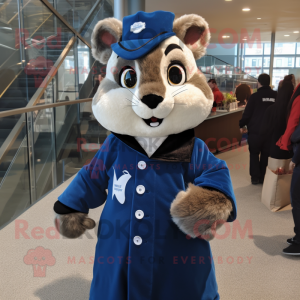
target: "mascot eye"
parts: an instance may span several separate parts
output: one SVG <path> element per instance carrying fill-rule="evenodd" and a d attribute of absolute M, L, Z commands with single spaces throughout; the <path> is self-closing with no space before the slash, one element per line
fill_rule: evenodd
<path fill-rule="evenodd" d="M 122 72 L 121 77 L 120 84 L 121 82 L 122 87 L 130 88 L 130 89 L 134 88 L 137 82 L 137 78 L 135 70 L 127 68 Z"/>
<path fill-rule="evenodd" d="M 183 67 L 179 65 L 172 65 L 168 70 L 168 80 L 170 85 L 182 85 L 186 80 L 186 76 L 185 71 Z"/>

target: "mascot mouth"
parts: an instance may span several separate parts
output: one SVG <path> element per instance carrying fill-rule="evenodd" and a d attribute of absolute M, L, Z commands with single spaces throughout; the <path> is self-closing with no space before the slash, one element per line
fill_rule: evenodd
<path fill-rule="evenodd" d="M 152 117 L 148 119 L 143 119 L 146 124 L 151 127 L 158 127 L 162 123 L 164 119 L 159 119 L 155 117 Z"/>

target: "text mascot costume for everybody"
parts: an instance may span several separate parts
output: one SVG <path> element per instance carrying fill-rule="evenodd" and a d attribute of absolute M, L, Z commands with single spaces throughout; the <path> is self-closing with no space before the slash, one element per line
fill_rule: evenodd
<path fill-rule="evenodd" d="M 99 224 L 98 236 L 90 294 L 90 300 L 201 300 L 219 299 L 213 261 L 209 243 L 217 229 L 226 221 L 233 221 L 236 217 L 236 205 L 229 172 L 225 162 L 213 156 L 203 141 L 195 137 L 193 128 L 205 120 L 210 113 L 213 102 L 213 95 L 204 75 L 198 71 L 195 60 L 203 56 L 210 37 L 206 21 L 198 15 L 186 15 L 175 20 L 172 12 L 157 11 L 152 13 L 139 12 L 123 19 L 123 24 L 115 18 L 104 19 L 97 24 L 92 35 L 92 55 L 102 63 L 107 64 L 107 75 L 100 85 L 92 103 L 93 113 L 102 126 L 111 132 L 90 164 L 83 167 L 54 205 L 54 209 L 57 214 L 56 225 L 62 235 L 74 239 L 96 225 L 88 216 L 89 210 L 105 204 Z M 114 263 L 97 262 L 99 257 L 114 258 Z"/>

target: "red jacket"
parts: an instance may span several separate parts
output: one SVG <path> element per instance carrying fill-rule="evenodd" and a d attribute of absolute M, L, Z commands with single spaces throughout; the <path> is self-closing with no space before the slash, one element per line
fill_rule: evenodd
<path fill-rule="evenodd" d="M 285 131 L 284 135 L 282 135 L 276 144 L 278 146 L 283 150 L 290 150 L 291 146 L 291 139 L 290 141 L 291 136 L 295 130 L 299 123 L 300 117 L 300 96 L 298 96 L 294 101 L 292 107 L 290 115 L 288 121 L 287 127 Z"/>
<path fill-rule="evenodd" d="M 214 96 L 214 100 L 217 104 L 218 103 L 224 100 L 224 96 L 223 95 L 217 87 L 216 87 L 212 90 L 213 92 Z"/>

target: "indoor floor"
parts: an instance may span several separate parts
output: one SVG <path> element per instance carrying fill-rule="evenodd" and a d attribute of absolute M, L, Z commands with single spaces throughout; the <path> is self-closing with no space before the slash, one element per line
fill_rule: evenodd
<path fill-rule="evenodd" d="M 287 210 L 275 213 L 270 212 L 260 201 L 262 185 L 254 186 L 250 184 L 248 153 L 247 146 L 217 155 L 226 161 L 230 169 L 235 193 L 237 200 L 238 216 L 237 221 L 220 230 L 218 238 L 211 242 L 220 294 L 222 300 L 257 300 L 269 300 L 299 299 L 299 287 L 300 269 L 298 265 L 300 258 L 283 256 L 280 251 L 287 246 L 286 239 L 293 236 L 293 224 L 291 211 Z M 54 237 L 53 225 L 54 215 L 52 208 L 57 198 L 71 181 L 67 181 L 41 200 L 15 220 L 0 231 L 0 262 L 1 270 L 0 275 L 0 300 L 32 300 L 36 299 L 45 300 L 81 300 L 88 299 L 90 283 L 92 278 L 92 259 L 94 255 L 96 240 L 96 230 L 91 231 L 80 239 L 71 240 Z M 47 266 L 35 269 L 26 255 L 29 250 L 34 249 L 39 246 L 51 250 L 52 254 L 48 251 L 46 255 Z M 95 220 L 99 219 L 102 208 L 90 211 L 90 216 Z"/>

